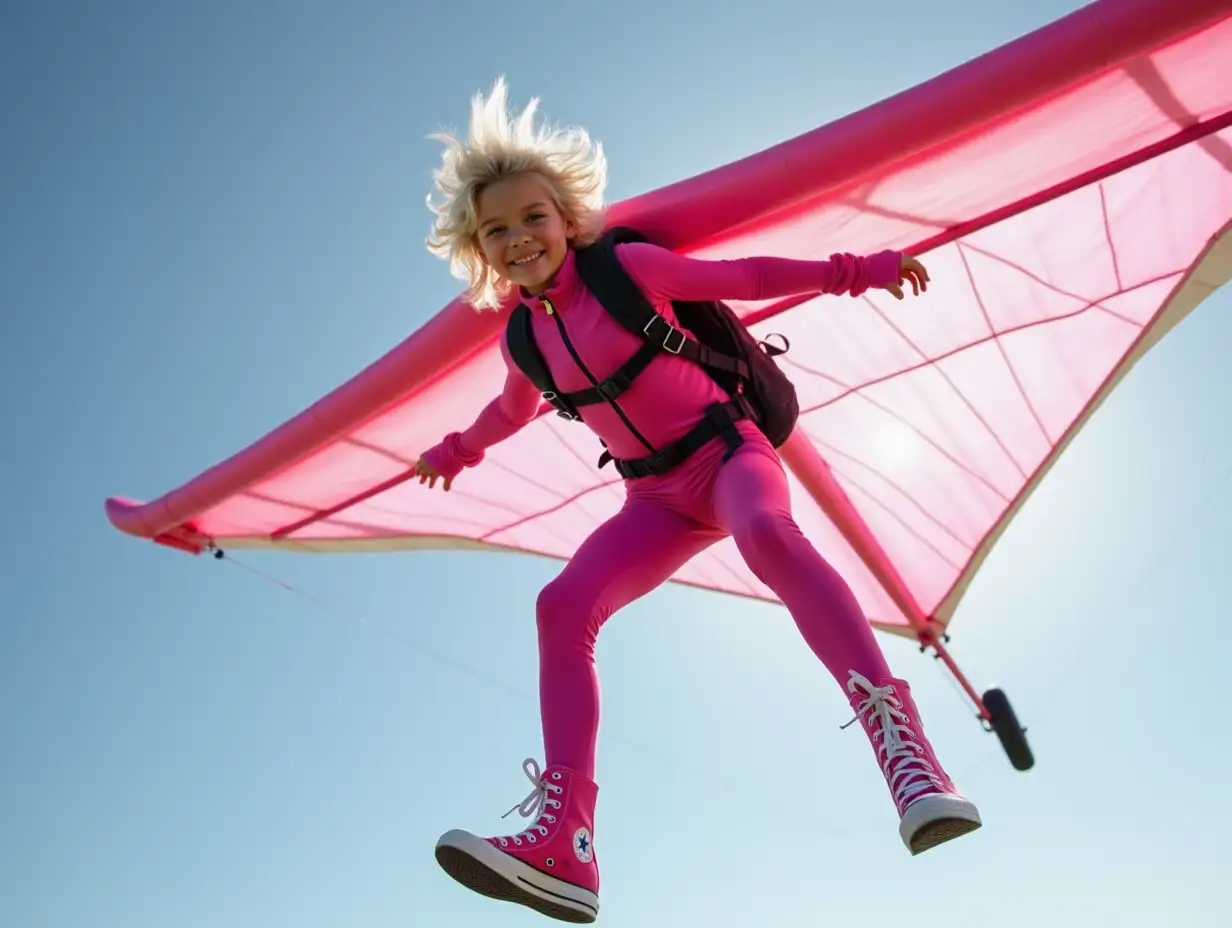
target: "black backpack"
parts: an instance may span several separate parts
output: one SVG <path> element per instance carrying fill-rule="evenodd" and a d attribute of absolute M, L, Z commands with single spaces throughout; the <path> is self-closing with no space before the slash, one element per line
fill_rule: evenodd
<path fill-rule="evenodd" d="M 559 393 L 534 342 L 529 308 L 521 303 L 509 316 L 505 335 L 512 359 L 563 418 L 577 420 L 577 407 L 602 401 L 611 404 L 634 433 L 640 435 L 615 401 L 657 354 L 664 352 L 678 354 L 701 365 L 729 396 L 731 401 L 710 408 L 699 426 L 669 448 L 656 450 L 642 438 L 650 456 L 632 461 L 616 461 L 617 467 L 625 477 L 647 476 L 668 471 L 716 434 L 726 434 L 730 450 L 739 444 L 739 436 L 730 426 L 739 419 L 752 418 L 776 449 L 789 438 L 800 412 L 795 387 L 773 359 L 790 349 L 785 337 L 783 349 L 755 339 L 731 308 L 719 301 L 672 301 L 678 322 L 691 336 L 667 323 L 621 266 L 614 250 L 618 244 L 649 241 L 633 229 L 618 227 L 607 231 L 597 242 L 574 252 L 579 278 L 614 319 L 645 342 L 611 377 L 601 383 L 580 363 L 558 314 L 553 313 L 567 347 L 592 384 L 591 388 L 566 394 Z M 612 458 L 605 452 L 599 466 Z"/>

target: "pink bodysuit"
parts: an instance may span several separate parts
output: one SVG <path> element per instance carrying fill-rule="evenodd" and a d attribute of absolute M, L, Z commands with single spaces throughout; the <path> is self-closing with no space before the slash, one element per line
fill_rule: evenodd
<path fill-rule="evenodd" d="M 736 424 L 745 441 L 725 463 L 726 444 L 718 437 L 667 474 L 626 481 L 626 503 L 616 515 L 595 530 L 537 599 L 541 707 L 547 765 L 563 765 L 593 778 L 599 714 L 599 687 L 593 651 L 599 629 L 612 613 L 659 586 L 695 555 L 730 534 L 753 573 L 783 601 L 809 646 L 842 686 L 852 670 L 875 680 L 891 675 L 869 625 L 848 586 L 802 534 L 791 515 L 788 485 L 776 451 L 752 421 Z M 841 253 L 824 262 L 758 257 L 726 261 L 698 261 L 646 243 L 617 245 L 617 258 L 660 314 L 675 326 L 671 300 L 761 300 L 814 292 L 857 296 L 867 289 L 899 282 L 900 252 L 886 251 L 865 258 Z M 681 437 L 702 418 L 705 408 L 728 398 L 704 369 L 684 358 L 660 353 L 617 401 L 638 432 L 658 449 Z M 546 296 L 558 314 L 581 361 L 600 382 L 615 372 L 643 342 L 612 319 L 580 281 L 571 249 Z M 464 432 L 453 433 L 423 456 L 441 475 L 452 477 L 482 460 L 485 449 L 509 437 L 536 417 L 543 396 L 512 362 L 502 340 L 508 373 L 503 390 Z M 592 386 L 569 353 L 541 299 L 522 294 L 532 313 L 533 336 L 559 391 L 570 392 Z M 581 407 L 581 418 L 617 458 L 640 458 L 650 453 L 609 405 L 601 403 Z"/>

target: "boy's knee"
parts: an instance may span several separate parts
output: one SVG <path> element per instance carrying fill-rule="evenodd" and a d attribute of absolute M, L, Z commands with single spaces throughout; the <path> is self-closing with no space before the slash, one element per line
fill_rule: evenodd
<path fill-rule="evenodd" d="M 542 588 L 538 595 L 536 603 L 536 619 L 541 632 L 547 627 L 558 624 L 567 614 L 569 607 L 568 597 L 563 585 L 558 577 Z"/>
<path fill-rule="evenodd" d="M 540 639 L 564 638 L 573 639 L 594 634 L 597 630 L 595 599 L 562 576 L 548 583 L 539 593 L 536 603 L 536 619 Z"/>
<path fill-rule="evenodd" d="M 733 533 L 737 546 L 747 552 L 756 552 L 769 556 L 773 556 L 792 543 L 794 537 L 800 535 L 800 530 L 789 513 L 774 509 L 752 511 L 742 520 L 740 525 Z"/>

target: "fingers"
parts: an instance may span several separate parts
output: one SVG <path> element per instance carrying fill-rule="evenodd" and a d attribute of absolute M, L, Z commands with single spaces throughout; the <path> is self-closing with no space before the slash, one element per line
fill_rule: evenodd
<path fill-rule="evenodd" d="M 909 284 L 914 295 L 918 296 L 923 292 L 927 292 L 927 285 L 930 279 L 929 274 L 923 264 L 913 257 L 904 253 L 901 260 L 900 269 L 900 282 L 886 285 L 885 289 L 899 300 L 904 299 L 904 292 L 903 283 Z"/>
<path fill-rule="evenodd" d="M 913 257 L 904 254 L 902 262 L 902 276 L 910 282 L 914 294 L 918 296 L 922 292 L 926 292 L 930 277 L 927 270 L 922 263 Z"/>
<path fill-rule="evenodd" d="M 426 483 L 429 489 L 434 489 L 438 480 L 442 480 L 442 489 L 447 492 L 451 489 L 453 478 L 449 477 L 442 477 L 433 467 L 421 458 L 416 464 L 414 470 L 419 477 L 420 486 Z"/>

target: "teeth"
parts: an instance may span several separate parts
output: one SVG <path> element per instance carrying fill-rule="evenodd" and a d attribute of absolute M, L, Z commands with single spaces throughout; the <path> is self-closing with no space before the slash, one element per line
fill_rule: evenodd
<path fill-rule="evenodd" d="M 542 255 L 542 251 L 515 261 L 511 263 L 516 266 L 525 264 L 536 259 Z"/>

